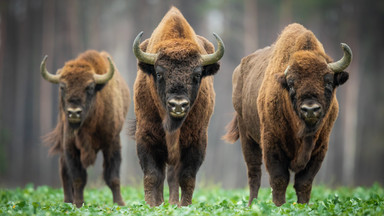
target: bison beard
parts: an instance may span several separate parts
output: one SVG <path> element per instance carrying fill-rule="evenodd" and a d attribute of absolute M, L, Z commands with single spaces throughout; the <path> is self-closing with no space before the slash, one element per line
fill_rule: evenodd
<path fill-rule="evenodd" d="M 184 206 L 191 204 L 195 184 L 196 174 L 204 159 L 207 142 L 207 127 L 213 111 L 215 94 L 213 88 L 213 79 L 209 76 L 215 74 L 219 68 L 219 61 L 224 52 L 224 45 L 220 38 L 214 34 L 218 42 L 218 49 L 214 52 L 214 46 L 206 39 L 197 35 L 177 8 L 172 7 L 162 20 L 149 39 L 140 44 L 142 33 L 139 33 L 134 42 L 133 51 L 138 60 L 138 71 L 134 87 L 134 98 L 136 121 L 136 125 L 130 133 L 135 135 L 137 152 L 144 175 L 144 181 L 145 201 L 151 206 L 158 206 L 164 201 L 163 194 L 164 181 L 167 167 L 167 177 L 170 193 L 169 203 Z M 179 203 L 179 186 L 181 190 L 181 199 Z"/>
<path fill-rule="evenodd" d="M 183 123 L 185 119 L 185 117 L 179 118 L 174 118 L 170 116 L 169 112 L 167 112 L 167 114 L 163 122 L 163 126 L 165 131 L 167 131 L 171 134 L 175 133 L 176 130 L 180 128 Z"/>
<path fill-rule="evenodd" d="M 285 204 L 285 194 L 290 176 L 289 169 L 295 173 L 295 180 L 294 187 L 296 191 L 298 203 L 309 203 L 313 179 L 320 168 L 328 147 L 329 136 L 338 113 L 338 103 L 335 96 L 336 88 L 346 82 L 348 78 L 348 73 L 344 71 L 350 63 L 352 58 L 352 52 L 346 44 L 342 44 L 344 55 L 339 61 L 333 62 L 326 54 L 321 43 L 317 39 L 312 32 L 297 24 L 291 24 L 285 28 L 275 43 L 269 47 L 261 49 L 242 59 L 240 64 L 233 73 L 233 103 L 236 113 L 234 118 L 227 127 L 227 133 L 223 138 L 229 142 L 234 142 L 240 137 L 244 158 L 247 165 L 248 178 L 250 190 L 249 205 L 257 198 L 261 177 L 261 166 L 263 158 L 270 177 L 270 184 L 272 188 L 273 202 L 278 206 Z"/>

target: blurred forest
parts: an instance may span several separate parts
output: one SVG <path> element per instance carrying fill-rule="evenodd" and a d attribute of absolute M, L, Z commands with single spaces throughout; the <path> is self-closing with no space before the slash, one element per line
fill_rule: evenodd
<path fill-rule="evenodd" d="M 226 51 L 221 63 L 221 69 L 215 77 L 216 106 L 209 128 L 209 139 L 206 158 L 198 174 L 198 186 L 214 184 L 227 188 L 243 187 L 247 185 L 246 170 L 240 143 L 228 144 L 221 140 L 225 126 L 232 118 L 233 109 L 231 100 L 232 72 L 243 57 L 274 42 L 283 28 L 294 21 L 300 23 L 312 31 L 323 44 L 326 51 L 333 59 L 342 57 L 341 42 L 347 43 L 352 49 L 355 58 L 348 69 L 350 80 L 338 89 L 337 94 L 340 106 L 339 116 L 333 130 L 327 156 L 314 182 L 335 186 L 371 185 L 374 181 L 384 184 L 384 87 L 384 51 L 384 1 L 372 0 L 195 0 L 110 0 L 0 0 L 0 187 L 22 186 L 31 182 L 38 185 L 60 186 L 58 170 L 58 156 L 48 156 L 48 147 L 43 146 L 41 137 L 51 131 L 57 123 L 58 101 L 58 86 L 41 79 L 39 68 L 43 55 L 49 55 L 46 68 L 53 73 L 65 63 L 87 49 L 105 50 L 111 54 L 119 70 L 130 86 L 131 93 L 137 69 L 136 60 L 132 52 L 132 41 L 140 31 L 144 31 L 143 39 L 149 37 L 171 5 L 178 7 L 196 32 L 216 44 L 212 32 L 219 33 L 226 46 Z M 122 132 L 123 160 L 121 168 L 121 177 L 123 184 L 139 184 L 142 180 L 142 174 L 137 158 L 134 140 L 128 139 L 126 129 Z M 88 170 L 88 185 L 102 185 L 102 157 L 99 153 L 97 163 Z M 263 171 L 262 186 L 269 186 L 267 173 Z M 132 102 L 127 120 L 134 118 Z"/>

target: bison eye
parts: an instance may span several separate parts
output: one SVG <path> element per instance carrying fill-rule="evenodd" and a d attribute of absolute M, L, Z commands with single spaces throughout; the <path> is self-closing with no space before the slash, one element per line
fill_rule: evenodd
<path fill-rule="evenodd" d="M 202 73 L 200 72 L 201 73 L 196 73 L 194 74 L 195 78 L 199 79 L 201 77 Z"/>
<path fill-rule="evenodd" d="M 60 83 L 59 87 L 61 91 L 65 91 L 66 86 L 64 85 L 66 84 Z"/>
<path fill-rule="evenodd" d="M 155 67 L 156 75 L 157 79 L 161 79 L 163 76 L 163 74 L 165 70 L 164 68 L 158 65 L 158 66 Z"/>
<path fill-rule="evenodd" d="M 289 87 L 290 89 L 293 88 L 294 85 L 294 81 L 292 79 L 288 79 L 287 82 L 288 89 Z"/>
<path fill-rule="evenodd" d="M 327 74 L 327 76 L 326 74 L 324 78 L 325 86 L 326 88 L 332 91 L 334 83 L 333 85 L 333 75 L 331 74 Z"/>
<path fill-rule="evenodd" d="M 90 85 L 86 87 L 86 92 L 89 94 L 93 94 L 95 89 L 95 84 L 94 83 L 90 84 Z"/>
<path fill-rule="evenodd" d="M 328 82 L 327 84 L 326 82 L 325 89 L 326 89 L 330 91 L 334 90 L 333 89 L 333 83 L 332 82 Z"/>
<path fill-rule="evenodd" d="M 161 79 L 162 77 L 162 75 L 158 72 L 156 72 L 156 75 L 157 79 Z"/>
<path fill-rule="evenodd" d="M 202 75 L 203 68 L 200 66 L 198 66 L 194 69 L 193 74 L 194 72 L 194 76 L 196 79 L 200 79 Z"/>

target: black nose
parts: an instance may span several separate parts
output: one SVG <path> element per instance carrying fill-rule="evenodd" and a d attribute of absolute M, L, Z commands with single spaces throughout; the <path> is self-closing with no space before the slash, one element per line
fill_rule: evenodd
<path fill-rule="evenodd" d="M 305 103 L 300 106 L 301 112 L 306 118 L 319 118 L 322 111 L 320 104 L 316 103 Z"/>
<path fill-rule="evenodd" d="M 186 99 L 171 99 L 169 100 L 168 101 L 168 105 L 171 109 L 172 112 L 178 113 L 182 113 L 186 111 L 189 107 L 189 101 Z"/>
<path fill-rule="evenodd" d="M 82 109 L 80 108 L 68 108 L 67 111 L 68 117 L 71 119 L 77 119 L 81 117 Z"/>

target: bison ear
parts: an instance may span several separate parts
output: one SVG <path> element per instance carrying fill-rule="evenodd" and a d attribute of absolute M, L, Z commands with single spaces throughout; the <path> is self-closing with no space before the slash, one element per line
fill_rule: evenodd
<path fill-rule="evenodd" d="M 335 73 L 334 76 L 334 82 L 335 86 L 338 86 L 344 84 L 349 78 L 349 73 L 347 72 L 342 71 L 342 72 Z"/>
<path fill-rule="evenodd" d="M 204 76 L 208 76 L 213 75 L 217 73 L 220 67 L 220 64 L 218 63 L 212 63 L 214 64 L 207 65 L 203 67 L 203 70 L 202 75 Z"/>
<path fill-rule="evenodd" d="M 287 85 L 286 75 L 284 74 L 280 74 L 282 75 L 276 75 L 277 82 L 280 83 L 281 87 L 284 89 L 288 89 L 288 83 Z"/>
<path fill-rule="evenodd" d="M 147 74 L 149 75 L 153 75 L 155 72 L 154 65 L 149 64 L 141 62 L 139 62 L 138 65 L 140 69 L 141 70 Z"/>

